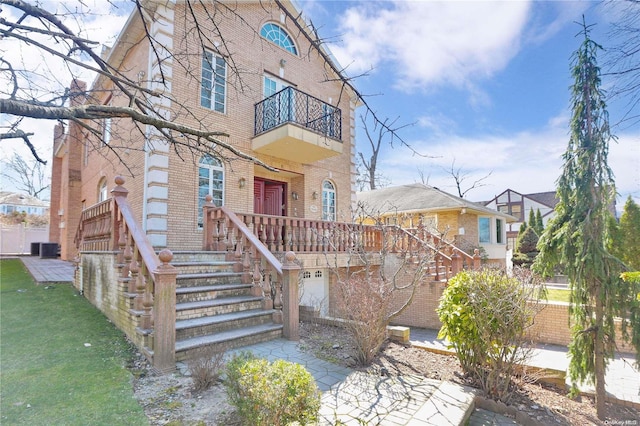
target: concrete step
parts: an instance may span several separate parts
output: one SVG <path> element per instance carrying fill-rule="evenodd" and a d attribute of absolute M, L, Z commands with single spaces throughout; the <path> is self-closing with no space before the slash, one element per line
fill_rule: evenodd
<path fill-rule="evenodd" d="M 274 310 L 253 309 L 249 310 L 224 314 L 181 320 L 176 322 L 176 340 L 182 340 L 195 337 L 223 332 L 234 329 L 240 329 L 272 322 Z"/>
<path fill-rule="evenodd" d="M 217 299 L 228 297 L 249 296 L 253 284 L 243 284 L 237 283 L 235 284 L 228 284 L 212 285 L 192 287 L 182 287 L 176 289 L 176 302 L 179 303 L 196 302 Z"/>
<path fill-rule="evenodd" d="M 172 264 L 175 262 L 181 263 L 182 262 L 220 262 L 225 261 L 226 253 L 225 251 L 174 251 L 173 254 Z"/>
<path fill-rule="evenodd" d="M 172 262 L 171 264 L 178 269 L 178 274 L 196 274 L 200 273 L 223 272 L 233 272 L 233 267 L 236 262 L 222 261 L 183 261 L 179 262 Z"/>
<path fill-rule="evenodd" d="M 245 296 L 237 296 L 235 297 L 227 297 L 218 299 L 179 303 L 176 304 L 176 319 L 181 320 L 197 318 L 247 310 L 258 309 L 262 308 L 263 297 Z"/>
<path fill-rule="evenodd" d="M 274 339 L 282 336 L 282 324 L 267 323 L 259 325 L 227 331 L 219 333 L 195 337 L 176 341 L 176 361 L 183 361 L 193 356 L 198 349 L 208 346 L 217 351 L 226 351 L 240 347 Z"/>
<path fill-rule="evenodd" d="M 242 273 L 238 272 L 208 272 L 206 273 L 189 273 L 185 274 L 179 273 L 176 278 L 176 284 L 178 288 L 187 287 L 205 286 L 213 284 L 229 284 L 241 282 Z"/>

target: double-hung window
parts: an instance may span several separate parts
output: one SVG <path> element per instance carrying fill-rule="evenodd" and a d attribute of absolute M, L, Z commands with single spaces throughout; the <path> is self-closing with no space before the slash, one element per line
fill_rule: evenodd
<path fill-rule="evenodd" d="M 201 106 L 222 113 L 226 113 L 226 62 L 223 58 L 208 51 L 204 51 L 202 61 L 201 96 Z"/>

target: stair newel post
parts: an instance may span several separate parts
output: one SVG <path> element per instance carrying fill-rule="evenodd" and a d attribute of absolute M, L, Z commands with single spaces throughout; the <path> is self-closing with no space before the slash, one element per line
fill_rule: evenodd
<path fill-rule="evenodd" d="M 481 258 L 478 249 L 474 249 L 473 262 L 473 270 L 479 270 L 481 266 Z"/>
<path fill-rule="evenodd" d="M 203 249 L 208 251 L 213 250 L 213 245 L 215 240 L 217 243 L 217 224 L 212 220 L 211 215 L 212 209 L 216 207 L 213 202 L 213 197 L 208 193 L 205 198 L 205 203 L 203 207 Z"/>
<path fill-rule="evenodd" d="M 154 281 L 153 316 L 153 369 L 164 374 L 175 370 L 175 349 L 176 335 L 175 331 L 176 319 L 176 283 L 177 269 L 170 263 L 173 258 L 173 254 L 169 249 L 164 249 L 158 254 L 161 264 L 153 271 Z"/>
<path fill-rule="evenodd" d="M 452 259 L 452 274 L 455 275 L 462 270 L 462 258 L 455 249 L 451 257 Z"/>
<path fill-rule="evenodd" d="M 301 268 L 296 262 L 296 257 L 294 252 L 290 251 L 285 254 L 285 259 L 282 268 L 282 285 L 283 305 L 282 309 L 283 315 L 283 333 L 284 337 L 290 340 L 299 340 L 299 275 Z"/>

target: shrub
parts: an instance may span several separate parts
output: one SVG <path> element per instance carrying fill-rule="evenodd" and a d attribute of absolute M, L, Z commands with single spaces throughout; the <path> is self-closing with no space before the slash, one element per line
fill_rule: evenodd
<path fill-rule="evenodd" d="M 316 422 L 320 406 L 320 393 L 312 376 L 302 365 L 282 360 L 277 360 L 271 363 L 264 359 L 259 359 L 246 351 L 236 355 L 227 363 L 225 385 L 230 403 L 236 407 L 239 415 L 247 425 L 287 425 L 294 422 L 305 424 Z"/>
<path fill-rule="evenodd" d="M 378 276 L 354 273 L 347 280 L 339 281 L 337 286 L 339 297 L 337 303 L 337 309 L 341 316 L 347 320 L 344 324 L 344 329 L 354 338 L 355 350 L 353 357 L 356 364 L 365 366 L 371 364 L 387 337 L 387 327 L 390 321 L 389 316 L 394 289 L 390 286 L 385 284 Z"/>
<path fill-rule="evenodd" d="M 224 364 L 224 351 L 220 351 L 210 347 L 203 347 L 197 351 L 192 359 L 188 363 L 188 368 L 193 381 L 193 388 L 195 392 L 205 391 L 209 388 L 220 378 Z"/>
<path fill-rule="evenodd" d="M 501 269 L 485 269 L 473 272 L 463 271 L 451 279 L 443 294 L 437 311 L 442 324 L 438 338 L 446 338 L 454 349 L 464 371 L 489 397 L 506 402 L 513 393 L 512 378 L 519 364 L 523 364 L 531 355 L 531 342 L 526 340 L 526 332 L 538 311 L 538 305 L 535 300 L 542 287 L 539 281 L 528 271 L 516 270 L 515 277 L 509 277 Z"/>

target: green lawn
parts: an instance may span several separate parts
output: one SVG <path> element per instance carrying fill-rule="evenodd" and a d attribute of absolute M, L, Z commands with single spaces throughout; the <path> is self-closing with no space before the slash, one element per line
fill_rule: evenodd
<path fill-rule="evenodd" d="M 570 292 L 567 288 L 567 290 L 561 289 L 554 289 L 546 288 L 547 296 L 548 301 L 565 302 L 569 303 Z"/>
<path fill-rule="evenodd" d="M 120 332 L 94 307 L 68 284 L 49 286 L 36 286 L 19 259 L 2 259 L 0 266 L 0 425 L 149 425 L 146 416 L 134 397 L 131 383 L 132 377 L 126 366 L 132 357 L 133 350 Z"/>

